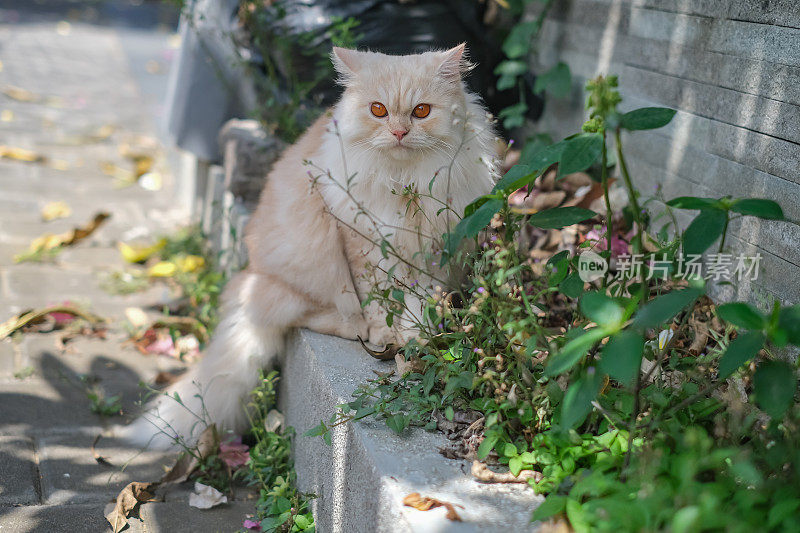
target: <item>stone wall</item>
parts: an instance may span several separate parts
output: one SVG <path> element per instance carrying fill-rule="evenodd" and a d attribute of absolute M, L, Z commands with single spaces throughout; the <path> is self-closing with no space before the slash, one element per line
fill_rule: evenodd
<path fill-rule="evenodd" d="M 665 198 L 687 195 L 720 197 L 724 195 L 766 197 L 780 202 L 788 218 L 800 221 L 800 1 L 788 0 L 557 0 L 543 27 L 536 67 L 543 69 L 563 60 L 570 66 L 574 78 L 571 93 L 560 99 L 550 98 L 537 129 L 559 138 L 578 130 L 585 117 L 583 86 L 586 80 L 600 73 L 618 73 L 624 110 L 647 105 L 667 106 L 679 111 L 672 123 L 662 130 L 638 133 L 625 139 L 626 153 L 634 176 L 644 195 L 653 195 L 655 184 L 662 184 Z M 731 253 L 760 253 L 763 257 L 758 281 L 740 287 L 741 295 L 763 304 L 775 297 L 789 303 L 800 302 L 800 225 L 744 219 L 732 225 Z M 683 212 L 678 220 L 685 225 L 694 212 Z"/>

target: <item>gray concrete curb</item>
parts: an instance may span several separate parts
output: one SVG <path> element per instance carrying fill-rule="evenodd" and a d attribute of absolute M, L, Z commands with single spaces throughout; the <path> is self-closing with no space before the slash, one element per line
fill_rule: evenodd
<path fill-rule="evenodd" d="M 446 459 L 437 450 L 448 442 L 443 435 L 416 429 L 397 436 L 383 422 L 365 421 L 340 425 L 332 430 L 332 446 L 326 445 L 320 437 L 307 437 L 302 434 L 332 416 L 336 405 L 352 400 L 351 394 L 359 384 L 375 376 L 373 370 L 387 372 L 395 363 L 383 363 L 370 358 L 357 343 L 306 331 L 299 331 L 290 337 L 281 376 L 280 403 L 288 425 L 296 428 L 297 436 L 293 446 L 300 490 L 317 494 L 313 509 L 318 532 L 411 532 L 534 531 L 538 524 L 530 524 L 531 513 L 542 500 L 525 485 L 488 485 L 477 482 L 469 475 L 469 462 Z M 403 497 L 413 492 L 461 505 L 458 511 L 463 523 L 446 520 L 444 507 L 425 512 L 402 506 Z"/>

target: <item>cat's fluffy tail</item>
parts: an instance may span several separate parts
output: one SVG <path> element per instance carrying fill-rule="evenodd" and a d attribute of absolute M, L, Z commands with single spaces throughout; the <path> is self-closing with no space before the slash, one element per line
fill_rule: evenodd
<path fill-rule="evenodd" d="M 257 326 L 250 318 L 239 294 L 234 294 L 226 308 L 203 358 L 177 383 L 159 396 L 135 422 L 121 430 L 121 437 L 129 442 L 154 449 L 165 449 L 178 446 L 193 446 L 208 423 L 214 421 L 221 430 L 227 429 L 241 433 L 248 423 L 245 408 L 250 392 L 258 385 L 260 369 L 273 366 L 283 346 L 286 328 Z M 239 284 L 237 292 L 247 284 Z"/>

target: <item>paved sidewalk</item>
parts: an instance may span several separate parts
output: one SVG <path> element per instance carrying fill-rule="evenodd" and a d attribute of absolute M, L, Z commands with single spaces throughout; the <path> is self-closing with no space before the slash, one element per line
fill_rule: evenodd
<path fill-rule="evenodd" d="M 129 21 L 131 5 L 125 2 L 50 2 L 64 12 L 34 13 L 37 3 L 10 0 L 0 8 L 0 90 L 14 85 L 34 94 L 34 101 L 20 101 L 0 94 L 0 145 L 36 150 L 49 161 L 30 163 L 0 158 L 0 323 L 23 310 L 68 301 L 83 304 L 112 322 L 107 339 L 78 338 L 62 349 L 58 333 L 32 333 L 0 342 L 0 532 L 54 531 L 77 532 L 110 530 L 103 515 L 108 503 L 128 481 L 156 481 L 175 455 L 148 452 L 140 454 L 109 437 L 101 440 L 96 451 L 114 465 L 99 465 L 90 450 L 94 437 L 125 418 L 102 418 L 92 413 L 79 376 L 93 375 L 108 394 L 122 394 L 124 412 L 130 416 L 140 395 L 139 381 L 151 383 L 158 372 L 181 366 L 175 359 L 142 355 L 125 343 L 124 308 L 156 306 L 168 297 L 163 286 L 128 296 L 111 295 L 99 287 L 101 274 L 124 266 L 114 243 L 120 239 L 171 232 L 182 220 L 174 208 L 173 185 L 166 172 L 162 191 L 149 191 L 137 186 L 118 189 L 101 168 L 107 162 L 127 166 L 118 152 L 119 143 L 156 139 L 155 118 L 158 108 L 145 98 L 164 85 L 170 50 L 161 46 L 168 41 L 168 31 L 138 27 L 134 41 L 119 22 Z M 253 503 L 236 502 L 204 512 L 187 506 L 189 486 L 169 492 L 165 502 L 143 504 L 140 521 L 132 518 L 130 532 L 237 531 Z M 43 232 L 58 233 L 88 222 L 98 210 L 111 213 L 111 217 L 92 237 L 64 251 L 54 262 L 14 264 L 13 257 Z M 148 61 L 146 73 L 141 64 L 130 66 L 125 39 L 164 52 Z M 71 217 L 44 223 L 39 212 L 48 201 L 66 201 L 74 209 Z M 89 139 L 85 136 L 109 124 L 117 129 L 108 139 Z M 153 76 L 143 94 L 136 76 Z M 138 48 L 137 59 L 144 60 L 143 48 Z M 103 19 L 109 11 L 119 18 Z"/>

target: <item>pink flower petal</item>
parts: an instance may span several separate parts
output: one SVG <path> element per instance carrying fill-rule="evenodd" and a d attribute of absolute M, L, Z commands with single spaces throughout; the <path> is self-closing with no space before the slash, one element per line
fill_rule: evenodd
<path fill-rule="evenodd" d="M 249 446 L 241 443 L 241 436 L 234 439 L 220 444 L 220 450 L 219 457 L 232 469 L 237 469 L 245 465 L 249 459 Z"/>
<path fill-rule="evenodd" d="M 243 527 L 248 530 L 255 531 L 260 531 L 262 530 L 261 525 L 260 523 L 249 519 L 246 519 L 243 523 Z"/>

